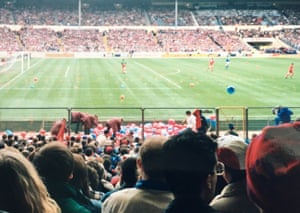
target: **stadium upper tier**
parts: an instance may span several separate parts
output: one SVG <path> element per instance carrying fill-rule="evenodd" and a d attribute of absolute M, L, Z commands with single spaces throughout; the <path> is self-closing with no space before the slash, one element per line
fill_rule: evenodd
<path fill-rule="evenodd" d="M 267 26 L 280 25 L 300 25 L 300 13 L 292 10 L 285 10 L 281 11 L 273 9 L 267 10 L 239 10 L 235 9 L 225 10 L 196 10 L 178 9 L 176 12 L 174 7 L 170 8 L 141 10 L 143 9 L 99 10 L 95 8 L 82 8 L 79 16 L 79 12 L 76 8 L 72 10 L 55 9 L 25 8 L 20 9 L 16 8 L 0 8 L 0 24 L 19 25 L 45 25 L 68 26 L 154 26 L 205 26 L 228 25 L 263 25 Z"/>
<path fill-rule="evenodd" d="M 101 11 L 90 8 L 84 8 L 79 16 L 78 11 L 25 8 L 21 9 L 14 9 L 0 8 L 0 51 L 71 52 L 104 52 L 108 53 L 117 52 L 226 52 L 230 51 L 239 52 L 251 51 L 252 47 L 244 40 L 250 38 L 263 38 L 276 39 L 298 50 L 300 46 L 300 13 L 290 10 L 279 11 L 275 10 L 199 10 L 193 11 L 181 9 L 176 14 L 174 10 L 159 9 L 139 10 L 141 9 Z M 271 26 L 275 26 L 277 28 L 270 30 Z M 294 26 L 289 29 L 285 26 Z"/>
<path fill-rule="evenodd" d="M 268 31 L 262 31 L 258 29 L 244 29 L 227 31 L 216 29 L 195 28 L 197 29 L 167 28 L 150 30 L 141 28 L 109 28 L 100 30 L 98 29 L 75 29 L 66 27 L 59 31 L 53 29 L 48 27 L 37 28 L 29 27 L 23 27 L 17 30 L 9 27 L 0 27 L 0 51 L 9 52 L 21 51 L 44 52 L 101 52 L 106 53 L 129 52 L 183 52 L 190 53 L 213 52 L 249 52 L 253 48 L 244 40 L 250 38 L 265 40 L 279 40 L 299 50 L 300 44 L 300 29 L 283 29 Z"/>

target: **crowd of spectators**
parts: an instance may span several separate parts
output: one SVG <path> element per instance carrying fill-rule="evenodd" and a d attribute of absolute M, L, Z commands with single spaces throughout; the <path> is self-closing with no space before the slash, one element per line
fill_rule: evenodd
<path fill-rule="evenodd" d="M 19 36 L 20 42 L 26 51 L 35 51 L 39 52 L 50 51 L 55 51 L 59 50 L 58 41 L 57 43 L 57 38 L 54 33 L 53 30 L 46 28 L 34 29 L 30 27 L 26 28 L 22 28 L 17 34 L 16 32 L 16 37 L 19 33 Z"/>
<path fill-rule="evenodd" d="M 246 43 L 242 41 L 238 35 L 235 34 L 237 33 L 232 33 L 232 31 L 227 31 L 229 32 L 219 33 L 211 33 L 211 38 L 225 50 L 225 51 L 230 52 L 236 52 L 251 51 L 251 48 Z"/>
<path fill-rule="evenodd" d="M 141 10 L 141 9 L 97 10 L 97 8 L 83 8 L 80 22 L 81 26 L 100 26 L 108 28 L 82 28 L 75 29 L 68 26 L 78 26 L 79 22 L 78 11 L 29 8 L 15 8 L 11 10 L 1 8 L 0 24 L 9 25 L 21 25 L 21 28 L 0 27 L 0 37 L 2 41 L 0 45 L 0 51 L 28 51 L 47 52 L 51 51 L 58 52 L 105 52 L 109 53 L 118 52 L 191 52 L 203 51 L 208 52 L 213 51 L 217 52 L 224 51 L 248 51 L 252 49 L 241 39 L 246 38 L 279 38 L 284 42 L 294 48 L 298 49 L 300 43 L 297 29 L 262 30 L 261 26 L 295 24 L 298 16 L 297 12 L 272 10 L 200 10 L 192 11 L 180 8 L 176 17 L 175 10 L 157 9 Z M 153 26 L 158 27 L 163 26 L 170 27 L 176 25 L 181 26 L 216 26 L 220 28 L 210 29 L 202 28 L 184 29 L 178 28 L 156 29 L 146 26 Z M 245 25 L 258 25 L 258 27 L 249 29 L 238 28 Z M 232 25 L 236 30 L 224 30 L 222 26 Z M 54 25 L 66 27 L 59 30 L 47 27 Z M 124 26 L 121 28 L 112 28 L 108 26 Z M 44 27 L 35 28 L 40 25 Z M 141 26 L 146 28 L 137 28 Z"/>
<path fill-rule="evenodd" d="M 145 29 L 132 29 L 128 28 L 114 29 L 110 29 L 103 31 L 96 29 L 65 29 L 62 31 L 57 31 L 47 28 L 40 28 L 24 27 L 17 31 L 13 31 L 5 26 L 0 29 L 0 38 L 4 40 L 0 45 L 0 51 L 20 51 L 51 52 L 131 52 L 129 51 L 139 52 L 218 52 L 230 49 L 232 51 L 249 51 L 250 49 L 237 35 L 218 30 L 194 29 L 161 29 L 157 30 Z"/>
<path fill-rule="evenodd" d="M 18 35 L 9 28 L 7 27 L 0 27 L 0 36 L 1 40 L 0 47 L 0 51 L 6 51 L 10 52 L 19 51 L 21 50 L 21 46 L 20 41 L 18 38 Z"/>
<path fill-rule="evenodd" d="M 28 138 L 25 134 L 3 133 L 0 143 L 0 166 L 1 170 L 0 179 L 1 187 L 5 189 L 0 192 L 0 210 L 11 212 L 29 212 L 42 210 L 54 212 L 84 212 L 88 213 L 113 212 L 194 212 L 234 212 L 259 213 L 259 208 L 267 212 L 297 212 L 299 207 L 295 201 L 298 197 L 299 191 L 297 182 L 299 173 L 298 169 L 299 121 L 265 127 L 249 141 L 228 132 L 218 137 L 212 133 L 189 128 L 183 124 L 183 130 L 167 136 L 159 135 L 150 135 L 144 140 L 135 134 L 135 130 L 121 133 L 122 128 L 114 135 L 112 130 L 100 125 L 99 131 L 88 134 L 65 134 L 64 140 L 58 140 L 54 137 L 47 137 L 48 132 L 40 131 L 33 137 Z M 17 198 L 25 201 L 17 203 Z M 293 148 L 293 152 L 288 151 Z"/>
<path fill-rule="evenodd" d="M 219 24 L 217 18 L 217 16 L 212 12 L 214 11 L 208 10 L 199 10 L 194 12 L 194 16 L 198 25 L 201 26 L 218 26 Z"/>
<path fill-rule="evenodd" d="M 172 52 L 198 52 L 196 51 L 211 52 L 215 51 L 217 52 L 221 50 L 221 47 L 216 44 L 209 36 L 210 34 L 215 33 L 223 33 L 219 31 L 205 30 L 201 29 L 195 30 L 181 29 L 183 30 L 175 30 L 169 29 L 171 30 L 159 30 L 157 34 L 158 43 L 163 47 L 164 47 L 165 51 Z"/>
<path fill-rule="evenodd" d="M 0 45 L 0 51 L 6 51 L 10 52 L 19 51 L 54 52 L 128 52 L 132 51 L 137 52 L 195 52 L 199 51 L 208 52 L 233 51 L 238 52 L 247 51 L 251 51 L 251 47 L 242 40 L 244 38 L 275 38 L 280 39 L 287 44 L 296 49 L 300 48 L 299 29 L 287 29 L 271 31 L 263 31 L 259 29 L 241 29 L 229 31 L 204 29 L 148 29 L 132 29 L 128 28 L 110 29 L 102 31 L 97 29 L 65 29 L 61 31 L 56 31 L 46 27 L 40 28 L 24 27 L 19 30 L 13 30 L 8 27 L 0 27 L 0 37 L 2 41 Z"/>
<path fill-rule="evenodd" d="M 155 36 L 155 35 L 151 30 L 143 29 L 132 29 L 125 28 L 121 29 L 111 29 L 106 33 L 107 41 L 107 45 L 109 49 L 115 52 L 128 52 L 132 51 L 139 52 L 158 52 L 162 49 L 158 46 Z"/>
<path fill-rule="evenodd" d="M 223 10 L 219 9 L 191 10 L 179 8 L 175 17 L 175 8 L 151 8 L 147 10 L 136 8 L 129 9 L 127 8 L 122 8 L 114 10 L 104 10 L 100 8 L 88 8 L 82 7 L 80 19 L 79 21 L 78 8 L 70 9 L 60 9 L 39 8 L 33 7 L 31 8 L 16 8 L 10 9 L 0 8 L 1 15 L 0 18 L 0 24 L 27 25 L 47 25 L 70 26 L 78 26 L 79 22 L 83 26 L 168 26 L 175 26 L 176 22 L 178 26 L 198 26 L 229 25 L 294 25 L 299 24 L 299 13 L 292 10 L 285 10 L 281 11 L 273 9 L 265 10 L 258 9 L 254 10 L 246 9 L 231 9 Z M 177 23 L 175 19 L 177 16 Z"/>
<path fill-rule="evenodd" d="M 57 34 L 56 33 L 58 41 L 60 47 L 63 48 L 61 51 L 66 52 L 101 52 L 105 51 L 105 49 L 103 39 L 102 32 L 100 32 L 96 29 L 74 30 L 69 29 L 65 29 L 64 31 Z"/>
<path fill-rule="evenodd" d="M 147 16 L 148 14 L 150 20 L 150 24 L 156 26 L 175 26 L 176 22 L 175 18 L 176 18 L 174 9 L 170 10 L 162 9 L 152 9 L 148 11 L 147 12 Z M 177 17 L 177 26 L 195 26 L 195 21 L 194 21 L 192 12 L 191 12 L 187 10 L 178 10 Z"/>
<path fill-rule="evenodd" d="M 279 36 L 282 41 L 283 41 L 292 47 L 298 50 L 300 49 L 300 39 L 299 41 L 300 35 L 300 30 L 298 29 L 284 29 Z"/>
<path fill-rule="evenodd" d="M 298 25 L 300 24 L 300 20 L 299 19 L 300 13 L 299 11 L 295 11 L 291 9 L 287 9 L 289 10 L 283 10 L 282 13 L 289 21 L 288 24 L 293 25 Z"/>

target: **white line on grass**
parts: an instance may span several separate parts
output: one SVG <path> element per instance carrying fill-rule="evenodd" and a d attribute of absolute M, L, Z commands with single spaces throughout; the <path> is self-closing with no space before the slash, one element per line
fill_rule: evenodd
<path fill-rule="evenodd" d="M 70 69 L 70 66 L 68 66 L 65 72 L 64 76 L 67 77 L 68 73 Z"/>
<path fill-rule="evenodd" d="M 167 75 L 175 75 L 181 72 L 180 68 L 179 70 L 178 68 L 175 72 L 166 74 Z"/>
<path fill-rule="evenodd" d="M 96 88 L 76 88 L 72 87 L 66 88 L 53 88 L 43 87 L 45 88 L 38 87 L 40 88 L 35 88 L 35 90 L 100 90 L 98 89 L 105 90 L 120 90 L 120 88 L 100 88 L 102 87 Z M 146 87 L 142 88 L 138 87 L 133 87 L 135 88 L 130 87 L 131 90 L 155 90 L 170 89 L 167 87 Z M 21 87 L 19 88 L 4 88 L 1 90 L 28 90 L 32 88 L 22 87 Z"/>
<path fill-rule="evenodd" d="M 181 89 L 182 87 L 173 81 L 167 78 L 154 70 L 149 67 L 144 65 L 137 62 L 134 62 L 137 64 L 143 67 L 149 71 L 165 80 L 178 88 Z"/>
<path fill-rule="evenodd" d="M 0 87 L 0 89 L 4 89 L 4 87 L 8 86 L 10 83 L 14 81 L 21 76 L 27 71 L 29 70 L 38 64 L 42 61 L 44 60 L 40 60 L 38 61 L 29 68 L 25 70 L 23 71 L 25 72 L 19 72 L 21 73 L 17 75 L 9 81 L 5 83 L 5 84 Z"/>

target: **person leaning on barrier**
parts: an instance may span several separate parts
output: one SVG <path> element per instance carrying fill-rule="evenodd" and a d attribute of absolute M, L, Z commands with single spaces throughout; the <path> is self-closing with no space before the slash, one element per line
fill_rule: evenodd
<path fill-rule="evenodd" d="M 123 118 L 119 117 L 115 117 L 113 118 L 109 119 L 111 120 L 106 121 L 105 125 L 107 130 L 110 131 L 111 128 L 112 130 L 112 138 L 115 138 L 116 137 L 116 133 L 120 131 L 121 130 L 121 126 L 124 120 Z"/>
<path fill-rule="evenodd" d="M 203 111 L 202 110 L 197 108 L 198 109 L 196 109 L 191 113 L 195 116 L 196 120 L 196 128 L 197 132 L 201 132 L 206 133 L 208 131 L 209 127 L 207 120 L 203 114 Z"/>
<path fill-rule="evenodd" d="M 276 126 L 280 124 L 286 123 L 290 123 L 291 121 L 291 115 L 293 115 L 294 114 L 292 110 L 287 107 L 279 106 L 272 108 L 272 114 L 276 115 L 275 119 L 274 120 Z"/>

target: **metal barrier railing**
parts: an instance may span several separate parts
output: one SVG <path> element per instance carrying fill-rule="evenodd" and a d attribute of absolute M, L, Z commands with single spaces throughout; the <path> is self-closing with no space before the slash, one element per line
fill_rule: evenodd
<path fill-rule="evenodd" d="M 0 108 L 0 131 L 4 131 L 8 129 L 15 131 L 37 131 L 42 128 L 49 131 L 54 122 L 63 118 L 67 119 L 69 128 L 71 128 L 71 111 L 81 111 L 92 114 L 98 115 L 101 124 L 112 117 L 123 117 L 125 123 L 137 123 L 141 126 L 142 135 L 144 135 L 144 125 L 148 122 L 161 121 L 165 122 L 172 119 L 179 123 L 185 118 L 185 110 L 192 110 L 199 107 L 166 107 L 157 108 L 145 107 L 130 107 L 126 108 L 122 107 L 83 107 L 79 108 L 61 107 L 46 107 L 48 108 L 33 107 L 29 108 L 16 107 L 12 108 Z M 204 113 L 204 115 L 208 120 L 211 126 L 210 130 L 215 132 L 219 136 L 223 131 L 227 130 L 228 123 L 234 123 L 237 130 L 241 132 L 243 136 L 248 139 L 249 132 L 254 131 L 259 131 L 264 127 L 270 125 L 274 125 L 274 119 L 275 115 L 272 114 L 273 107 L 200 107 Z M 300 107 L 289 107 L 294 113 L 292 116 L 292 120 L 296 119 L 300 113 Z M 222 108 L 230 108 L 231 112 L 226 112 L 222 111 Z M 236 111 L 242 109 L 242 113 Z M 69 129 L 69 133 L 73 130 Z"/>

